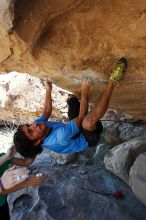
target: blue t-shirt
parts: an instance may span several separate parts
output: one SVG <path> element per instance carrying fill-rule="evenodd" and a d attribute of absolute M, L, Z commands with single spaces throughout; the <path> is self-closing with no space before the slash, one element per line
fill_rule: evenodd
<path fill-rule="evenodd" d="M 73 139 L 71 138 L 76 134 L 80 131 L 80 130 L 76 124 L 73 120 L 70 121 L 66 124 L 61 122 L 57 122 L 49 121 L 48 120 L 45 116 L 41 116 L 41 117 L 35 120 L 34 123 L 37 123 L 44 122 L 47 127 L 52 128 L 52 130 L 42 143 L 41 145 L 46 148 L 52 151 L 63 154 L 71 154 L 77 152 L 83 151 L 83 150 L 87 149 L 88 145 L 88 143 L 85 139 L 82 133 L 80 133 L 80 134 L 77 138 Z"/>

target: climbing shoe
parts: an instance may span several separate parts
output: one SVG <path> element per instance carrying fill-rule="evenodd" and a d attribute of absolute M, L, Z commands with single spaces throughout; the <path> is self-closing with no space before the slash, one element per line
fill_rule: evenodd
<path fill-rule="evenodd" d="M 123 76 L 126 71 L 127 67 L 127 60 L 125 58 L 121 58 L 118 62 L 117 65 L 111 73 L 111 75 L 109 79 L 113 81 L 115 85 L 118 85 L 118 83 Z"/>

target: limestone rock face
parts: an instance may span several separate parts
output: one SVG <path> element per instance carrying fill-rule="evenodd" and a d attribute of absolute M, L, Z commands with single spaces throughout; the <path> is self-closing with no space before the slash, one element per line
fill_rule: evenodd
<path fill-rule="evenodd" d="M 0 75 L 0 92 L 1 96 L 0 103 L 0 121 L 2 122 L 18 124 L 34 120 L 42 114 L 44 104 L 45 96 L 45 87 L 42 80 L 27 74 L 23 74 L 15 72 L 10 72 L 12 73 Z M 68 96 L 68 91 L 62 89 L 53 84 L 52 94 L 53 103 L 52 120 L 54 117 L 60 120 L 64 118 L 67 117 L 67 105 L 66 100 Z"/>
<path fill-rule="evenodd" d="M 145 171 L 146 163 L 146 152 L 138 156 L 133 165 L 131 169 L 130 168 L 129 179 L 129 184 L 131 187 L 133 191 L 137 197 L 138 198 L 142 201 L 145 206 L 146 204 L 146 192 L 145 188 L 146 184 L 146 169 Z"/>
<path fill-rule="evenodd" d="M 129 171 L 137 157 L 142 153 L 144 153 L 146 150 L 146 137 L 140 137 L 130 141 L 122 143 L 121 145 L 118 145 L 111 149 L 107 155 L 105 156 L 104 161 L 106 169 L 107 169 L 122 179 L 126 182 L 129 183 Z"/>
<path fill-rule="evenodd" d="M 10 46 L 10 42 L 9 37 L 6 31 L 3 27 L 4 26 L 0 25 L 0 63 L 6 59 L 10 54 L 11 56 Z"/>
<path fill-rule="evenodd" d="M 17 33 L 13 32 L 12 34 L 11 31 L 7 37 L 5 41 L 4 39 L 5 45 L 8 40 L 9 43 L 8 48 L 4 46 L 0 52 L 0 56 L 4 57 L 3 56 L 3 54 L 5 54 L 8 49 L 9 51 L 9 56 L 6 57 L 1 63 L 1 72 L 9 72 L 14 71 L 32 73 L 30 74 L 34 75 L 39 72 L 40 74 L 41 72 L 40 68 L 36 65 L 35 61 L 28 48 L 24 41 L 19 37 Z"/>
<path fill-rule="evenodd" d="M 69 166 L 57 167 L 54 166 L 51 161 L 48 154 L 43 154 L 39 155 L 37 161 L 29 168 L 32 169 L 39 168 L 39 172 L 43 172 L 48 174 L 48 177 L 43 184 L 19 191 L 13 194 L 9 195 L 8 201 L 10 210 L 11 220 L 23 220 L 21 219 L 30 220 L 30 219 L 37 220 L 50 220 L 61 219 L 66 220 L 71 219 L 82 220 L 80 219 L 88 220 L 90 219 L 95 220 L 99 219 L 106 220 L 134 220 L 138 219 L 145 220 L 146 208 L 135 197 L 128 186 L 120 180 L 113 176 L 108 172 L 104 170 L 97 170 L 97 168 L 92 166 L 74 166 L 74 164 L 70 164 Z M 117 190 L 120 189 L 125 195 L 124 199 L 120 201 L 110 195 L 108 196 L 102 195 L 99 193 L 111 193 Z M 90 189 L 98 192 L 96 193 L 85 189 Z"/>
<path fill-rule="evenodd" d="M 13 24 L 11 23 L 13 23 L 14 15 L 14 0 L 0 0 L 0 24 L 2 24 L 4 28 L 8 31 L 12 28 Z"/>
<path fill-rule="evenodd" d="M 116 88 L 111 101 L 110 106 L 127 112 L 138 118 L 146 119 L 146 98 L 145 94 L 146 80 L 145 72 L 146 66 L 145 56 L 146 52 L 145 42 L 146 36 L 146 0 L 133 0 L 131 5 L 131 0 L 124 1 L 95 0 L 91 2 L 90 0 L 59 0 L 55 1 L 41 0 L 32 1 L 26 0 L 15 0 L 13 5 L 15 18 L 13 19 L 13 27 L 9 36 L 11 52 L 8 56 L 4 56 L 4 62 L 0 63 L 0 71 L 5 72 L 15 71 L 31 73 L 39 77 L 49 77 L 53 79 L 57 85 L 79 94 L 81 82 L 84 76 L 89 76 L 94 79 L 95 85 L 91 93 L 93 103 L 104 88 L 109 77 L 109 73 L 116 63 L 119 58 L 123 56 L 127 57 L 129 63 L 127 72 L 122 82 L 120 87 Z M 12 1 L 4 1 L 12 4 Z M 3 24 L 4 28 L 7 25 Z M 2 7 L 1 10 L 5 11 Z"/>

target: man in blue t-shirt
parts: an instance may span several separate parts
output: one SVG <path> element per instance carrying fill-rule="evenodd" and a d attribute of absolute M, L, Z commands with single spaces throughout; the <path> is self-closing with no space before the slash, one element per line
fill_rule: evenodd
<path fill-rule="evenodd" d="M 47 81 L 46 84 L 46 90 L 45 103 L 44 110 L 42 116 L 34 121 L 33 124 L 27 124 L 19 126 L 16 133 L 14 135 L 14 142 L 16 149 L 20 154 L 26 158 L 35 158 L 37 154 L 41 152 L 43 147 L 51 150 L 58 153 L 65 154 L 70 154 L 81 151 L 85 150 L 89 146 L 96 145 L 99 139 L 99 136 L 102 130 L 102 126 L 99 120 L 103 117 L 108 107 L 111 96 L 115 86 L 124 74 L 127 67 L 127 61 L 125 58 L 121 58 L 112 73 L 110 77 L 107 85 L 102 95 L 98 99 L 95 105 L 92 110 L 88 114 L 88 100 L 89 92 L 91 85 L 91 79 L 86 77 L 83 81 L 81 89 L 81 99 L 80 104 L 76 96 L 71 96 L 68 100 L 69 110 L 68 114 L 70 119 L 68 123 L 54 122 L 48 121 L 49 118 L 52 112 L 52 101 L 51 96 L 52 86 L 51 82 Z"/>

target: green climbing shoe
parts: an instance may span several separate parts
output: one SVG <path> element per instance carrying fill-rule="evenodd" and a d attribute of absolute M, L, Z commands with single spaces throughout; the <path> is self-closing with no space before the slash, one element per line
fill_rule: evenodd
<path fill-rule="evenodd" d="M 111 73 L 111 75 L 109 79 L 113 81 L 115 85 L 118 85 L 119 80 L 121 79 L 126 71 L 127 67 L 127 60 L 125 58 L 121 58 L 118 62 L 116 67 L 115 68 Z"/>

